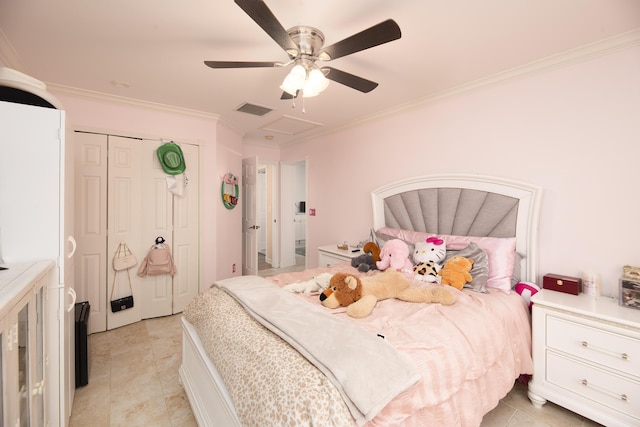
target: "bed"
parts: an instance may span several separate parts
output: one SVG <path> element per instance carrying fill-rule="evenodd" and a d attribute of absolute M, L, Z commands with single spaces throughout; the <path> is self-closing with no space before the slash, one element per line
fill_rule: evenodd
<path fill-rule="evenodd" d="M 537 237 L 542 191 L 538 186 L 501 178 L 465 174 L 421 176 L 392 183 L 372 191 L 373 217 L 370 239 L 381 245 L 388 239 L 402 239 L 409 244 L 429 236 L 438 236 L 446 241 L 447 253 L 466 255 L 472 246 L 482 280 L 461 290 L 450 288 L 457 300 L 451 307 L 438 304 L 414 304 L 392 299 L 378 302 L 372 314 L 364 319 L 350 319 L 343 309 L 329 310 L 321 305 L 317 294 L 293 294 L 282 289 L 286 285 L 318 277 L 322 273 L 348 272 L 358 276 L 380 274 L 375 271 L 360 273 L 347 262 L 264 279 L 250 276 L 222 280 L 195 298 L 184 311 L 182 362 L 178 373 L 199 426 L 283 425 L 406 426 L 475 426 L 512 388 L 519 375 L 532 374 L 530 316 L 525 300 L 511 289 L 517 281 L 537 282 Z M 411 280 L 413 287 L 442 286 Z"/>

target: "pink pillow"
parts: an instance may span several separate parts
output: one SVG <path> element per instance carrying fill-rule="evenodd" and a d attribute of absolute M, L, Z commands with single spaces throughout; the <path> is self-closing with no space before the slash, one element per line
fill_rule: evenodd
<path fill-rule="evenodd" d="M 445 241 L 447 249 L 464 249 L 469 243 L 474 242 L 487 253 L 489 268 L 489 276 L 487 282 L 487 288 L 500 289 L 510 294 L 512 282 L 511 281 L 515 261 L 516 237 L 508 238 L 444 235 L 420 232 L 391 228 L 383 228 L 376 231 L 412 243 L 420 241 L 424 241 L 429 237 L 435 236 L 441 238 Z"/>

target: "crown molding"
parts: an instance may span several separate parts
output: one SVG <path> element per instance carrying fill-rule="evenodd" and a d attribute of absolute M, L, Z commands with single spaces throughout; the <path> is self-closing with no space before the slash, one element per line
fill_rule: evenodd
<path fill-rule="evenodd" d="M 6 66 L 21 72 L 26 73 L 24 69 L 25 68 L 23 63 L 13 46 L 9 41 L 6 36 L 2 29 L 0 27 L 0 59 Z"/>
<path fill-rule="evenodd" d="M 118 96 L 87 90 L 61 85 L 53 83 L 45 82 L 49 91 L 55 94 L 59 94 L 68 95 L 112 103 L 145 108 L 160 111 L 187 115 L 202 118 L 214 120 L 219 120 L 219 114 L 205 112 L 174 106 Z"/>

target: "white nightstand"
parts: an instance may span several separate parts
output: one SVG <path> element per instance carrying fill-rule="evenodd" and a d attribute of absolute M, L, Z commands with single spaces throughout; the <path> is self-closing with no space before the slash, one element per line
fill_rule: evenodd
<path fill-rule="evenodd" d="M 346 250 L 340 249 L 335 245 L 318 246 L 318 263 L 319 267 L 324 267 L 345 261 L 350 262 L 352 258 L 356 257 L 363 254 L 362 250 L 354 247 L 350 247 Z M 356 250 L 356 252 L 352 251 Z"/>
<path fill-rule="evenodd" d="M 619 306 L 617 299 L 590 296 L 583 294 L 577 296 L 543 289 L 532 297 L 533 305 L 533 350 L 534 374 L 529 386 L 529 397 L 534 406 L 540 407 L 548 400 L 607 426 L 621 426 L 640 425 L 640 311 Z"/>

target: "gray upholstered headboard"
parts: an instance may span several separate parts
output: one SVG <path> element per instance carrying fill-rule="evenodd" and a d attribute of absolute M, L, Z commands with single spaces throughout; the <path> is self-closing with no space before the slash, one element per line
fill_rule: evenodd
<path fill-rule="evenodd" d="M 522 255 L 521 274 L 522 280 L 537 282 L 538 228 L 542 191 L 540 187 L 525 183 L 501 178 L 478 175 L 457 174 L 422 176 L 395 182 L 372 191 L 374 229 L 389 227 L 439 234 L 488 237 L 516 237 L 516 251 Z"/>

